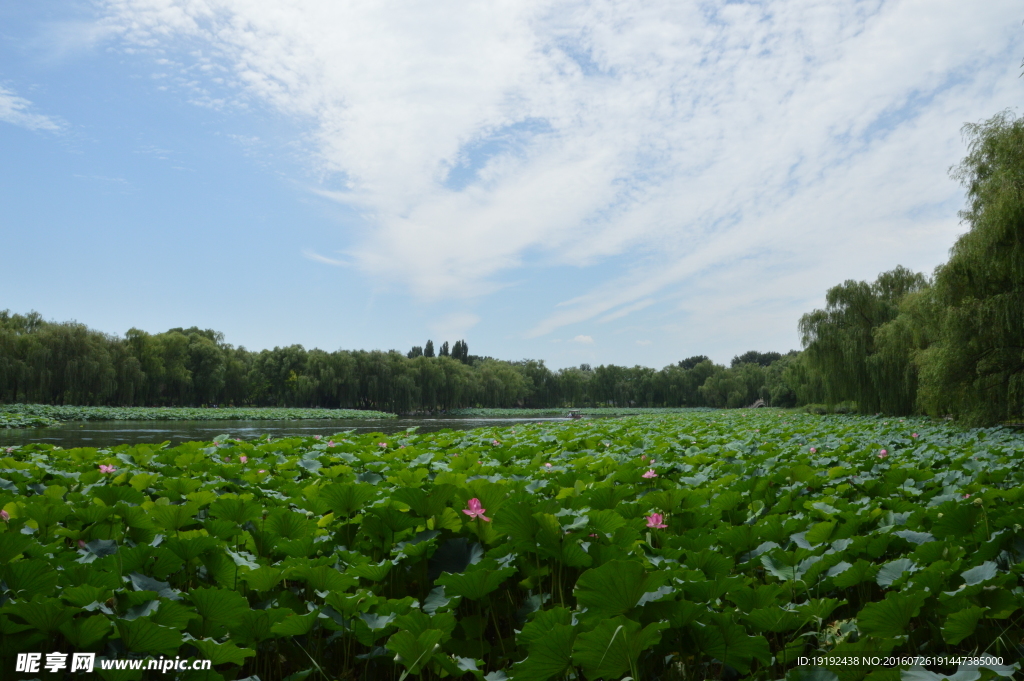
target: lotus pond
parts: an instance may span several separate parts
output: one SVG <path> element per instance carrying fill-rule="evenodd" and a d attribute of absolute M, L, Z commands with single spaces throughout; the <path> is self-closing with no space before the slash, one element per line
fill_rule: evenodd
<path fill-rule="evenodd" d="M 778 679 L 931 681 L 956 672 L 958 681 L 1012 676 L 1019 666 L 1024 600 L 1024 438 L 1004 429 L 962 431 L 922 420 L 822 417 L 758 409 L 536 424 L 474 430 L 249 440 L 66 449 L 38 443 L 0 450 L 0 677 L 10 678 L 19 652 L 96 652 L 101 658 L 200 657 L 213 661 L 213 672 L 182 672 L 182 679 L 515 679 Z M 1003 658 L 1003 665 L 905 668 L 798 664 L 800 656 L 890 654 L 919 656 L 984 654 Z M 107 679 L 143 678 L 144 671 L 96 672 Z"/>
<path fill-rule="evenodd" d="M 72 406 L 33 404 L 0 404 L 0 428 L 44 427 L 70 421 L 173 421 L 250 420 L 278 421 L 395 418 L 394 414 L 370 410 L 260 407 L 130 407 Z"/>

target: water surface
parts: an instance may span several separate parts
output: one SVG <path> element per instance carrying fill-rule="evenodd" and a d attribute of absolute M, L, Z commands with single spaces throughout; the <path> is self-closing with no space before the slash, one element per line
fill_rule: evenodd
<path fill-rule="evenodd" d="M 66 448 L 79 447 L 104 447 L 123 444 L 199 441 L 209 441 L 222 434 L 246 440 L 269 434 L 276 438 L 297 436 L 308 437 L 319 435 L 327 437 L 346 431 L 394 433 L 416 426 L 418 432 L 431 432 L 447 428 L 461 430 L 484 427 L 507 427 L 525 423 L 566 421 L 565 417 L 498 418 L 433 417 L 411 417 L 392 419 L 353 419 L 274 421 L 234 420 L 199 421 L 112 421 L 68 422 L 48 428 L 0 429 L 0 447 L 33 443 L 49 443 Z"/>

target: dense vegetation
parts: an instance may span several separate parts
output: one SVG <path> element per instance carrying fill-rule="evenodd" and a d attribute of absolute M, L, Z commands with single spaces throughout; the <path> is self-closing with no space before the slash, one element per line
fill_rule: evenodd
<path fill-rule="evenodd" d="M 965 126 L 970 152 L 952 174 L 967 189 L 967 206 L 960 215 L 969 229 L 954 244 L 949 261 L 938 267 L 930 279 L 902 268 L 881 274 L 874 283 L 848 281 L 828 291 L 827 307 L 804 316 L 800 324 L 806 349 L 805 364 L 819 376 L 828 401 L 854 400 L 863 412 L 952 414 L 967 423 L 988 424 L 1024 418 L 1024 120 L 1004 112 L 983 123 Z"/>
<path fill-rule="evenodd" d="M 552 416 L 565 417 L 567 412 L 563 409 L 512 409 L 490 408 L 468 408 L 449 411 L 448 416 L 485 419 L 490 418 Z M 697 410 L 690 408 L 643 408 L 621 407 L 585 407 L 577 410 L 581 415 L 590 416 L 662 415 L 693 412 Z"/>
<path fill-rule="evenodd" d="M 343 410 L 280 408 L 204 408 L 136 407 L 91 407 L 30 404 L 0 404 L 0 428 L 45 426 L 64 421 L 79 421 L 136 420 L 140 421 L 277 420 L 310 420 L 395 418 L 394 414 L 365 410 Z"/>
<path fill-rule="evenodd" d="M 797 393 L 786 384 L 786 368 L 795 356 L 752 352 L 736 359 L 729 370 L 700 355 L 658 371 L 647 367 L 583 366 L 553 371 L 537 360 L 510 362 L 469 355 L 465 342 L 457 342 L 453 353 L 445 345 L 436 357 L 430 342 L 428 352 L 307 350 L 298 345 L 255 352 L 226 344 L 221 333 L 197 328 L 171 330 L 154 335 L 132 328 L 123 339 L 95 331 L 81 324 L 45 322 L 36 312 L 23 315 L 0 310 L 0 402 L 127 406 L 141 405 L 182 406 L 205 404 L 370 409 L 401 413 L 479 407 L 540 407 L 589 406 L 648 407 L 747 406 L 761 397 L 779 406 L 797 405 Z"/>
<path fill-rule="evenodd" d="M 213 660 L 214 673 L 186 673 L 186 679 L 280 679 L 458 678 L 541 681 L 574 673 L 576 679 L 823 679 L 899 679 L 898 670 L 837 665 L 829 672 L 796 666 L 800 654 L 981 654 L 1004 658 L 1002 669 L 963 670 L 958 679 L 1010 676 L 1021 652 L 1024 560 L 1024 440 L 1004 429 L 961 431 L 921 420 L 825 417 L 761 410 L 602 420 L 459 432 L 241 441 L 66 450 L 42 444 L 8 448 L 0 466 L 0 667 L 8 672 L 18 651 L 96 651 L 101 657 L 196 656 Z M 939 679 L 920 667 L 910 679 Z"/>

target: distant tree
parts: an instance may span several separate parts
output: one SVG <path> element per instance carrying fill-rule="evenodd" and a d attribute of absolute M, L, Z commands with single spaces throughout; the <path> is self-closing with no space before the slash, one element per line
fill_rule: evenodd
<path fill-rule="evenodd" d="M 468 346 L 464 340 L 460 340 L 455 343 L 451 351 L 451 357 L 460 361 L 465 364 L 468 363 L 469 358 L 468 351 Z"/>
<path fill-rule="evenodd" d="M 742 355 L 734 356 L 731 362 L 731 367 L 736 367 L 741 364 L 745 363 L 756 364 L 765 367 L 769 366 L 776 361 L 782 358 L 781 353 L 775 352 L 769 352 L 763 353 L 751 350 Z"/>
<path fill-rule="evenodd" d="M 446 340 L 441 346 L 439 353 L 439 356 L 444 357 L 449 357 L 450 355 L 449 344 Z"/>
<path fill-rule="evenodd" d="M 808 367 L 825 378 L 825 398 L 831 404 L 851 400 L 856 402 L 859 410 L 865 413 L 909 414 L 914 410 L 917 390 L 916 376 L 909 352 L 891 352 L 879 343 L 878 330 L 884 325 L 896 319 L 902 302 L 908 295 L 926 289 L 929 283 L 925 277 L 900 266 L 891 271 L 880 274 L 874 283 L 850 280 L 832 288 L 826 294 L 826 309 L 804 314 L 799 323 Z"/>
<path fill-rule="evenodd" d="M 417 357 L 423 356 L 424 351 L 422 346 L 413 346 L 411 350 L 407 354 L 408 359 L 413 359 Z"/>
<path fill-rule="evenodd" d="M 710 360 L 707 356 L 699 355 L 687 358 L 678 362 L 677 366 L 684 369 L 692 369 L 701 363 Z"/>
<path fill-rule="evenodd" d="M 434 346 L 432 340 L 428 340 L 424 348 L 423 352 L 423 356 L 429 358 L 435 357 L 435 353 Z"/>
<path fill-rule="evenodd" d="M 183 329 L 179 327 L 168 330 L 167 333 L 179 333 L 186 336 L 198 335 L 206 338 L 215 343 L 222 343 L 224 340 L 224 333 L 211 329 L 200 329 L 194 326 L 187 329 Z"/>
<path fill-rule="evenodd" d="M 965 125 L 964 134 L 969 141 L 968 154 L 951 175 L 967 189 L 967 207 L 959 214 L 970 229 L 955 242 L 948 262 L 936 269 L 932 300 L 915 301 L 935 323 L 935 344 L 915 355 L 921 371 L 922 400 L 932 414 L 951 412 L 972 425 L 988 425 L 1024 416 L 1024 120 L 1005 111 L 982 123 Z"/>

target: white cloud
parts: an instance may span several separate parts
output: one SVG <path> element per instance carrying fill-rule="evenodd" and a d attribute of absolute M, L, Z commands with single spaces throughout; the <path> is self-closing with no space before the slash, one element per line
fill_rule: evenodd
<path fill-rule="evenodd" d="M 636 344 L 642 346 L 648 346 L 652 344 L 652 341 L 648 340 L 638 340 L 637 339 Z"/>
<path fill-rule="evenodd" d="M 12 91 L 0 85 L 0 121 L 9 123 L 32 130 L 59 131 L 63 126 L 62 122 L 57 118 L 31 112 L 32 103 L 28 100 L 17 95 Z"/>
<path fill-rule="evenodd" d="M 588 335 L 576 335 L 572 340 L 572 342 L 589 345 L 594 343 L 594 339 Z"/>
<path fill-rule="evenodd" d="M 826 288 L 848 277 L 868 278 L 898 263 L 928 270 L 944 258 L 956 232 L 957 189 L 944 173 L 964 152 L 958 129 L 1019 100 L 1017 70 L 1018 3 L 1008 0 L 968 3 L 957 0 L 769 0 L 759 3 L 598 0 L 419 3 L 268 3 L 255 0 L 108 0 L 109 20 L 130 42 L 173 54 L 199 85 L 227 98 L 238 84 L 245 97 L 310 123 L 310 158 L 327 179 L 317 193 L 357 208 L 371 228 L 351 236 L 345 252 L 357 268 L 428 299 L 482 296 L 503 286 L 502 277 L 526 264 L 581 267 L 616 260 L 604 282 L 552 309 L 527 332 L 533 337 L 592 318 L 610 322 L 659 302 L 679 306 L 714 337 L 762 316 L 773 329 L 820 299 Z"/>
<path fill-rule="evenodd" d="M 344 267 L 350 264 L 340 259 L 331 258 L 321 255 L 310 249 L 304 249 L 302 253 L 304 257 L 312 261 L 331 265 Z"/>

